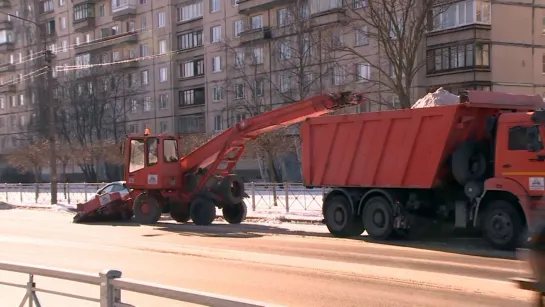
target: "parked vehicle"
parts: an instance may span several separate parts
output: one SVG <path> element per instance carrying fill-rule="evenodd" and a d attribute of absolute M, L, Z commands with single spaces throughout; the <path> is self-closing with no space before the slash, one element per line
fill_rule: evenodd
<path fill-rule="evenodd" d="M 151 135 L 148 128 L 143 135 L 128 136 L 124 143 L 123 149 L 125 158 L 125 186 L 131 191 L 129 194 L 135 221 L 142 224 L 152 224 L 158 221 L 163 211 L 168 211 L 174 220 L 184 223 L 191 219 L 196 225 L 210 225 L 216 217 L 216 207 L 222 209 L 225 220 L 230 223 L 237 224 L 245 221 L 247 208 L 243 201 L 243 197 L 248 197 L 244 189 L 244 182 L 237 176 L 231 173 L 237 162 L 244 152 L 246 142 L 264 133 L 300 122 L 310 117 L 316 117 L 347 106 L 365 102 L 363 97 L 346 92 L 339 94 L 325 94 L 281 107 L 241 121 L 185 156 L 180 156 L 180 138 L 170 135 Z M 101 204 L 100 208 L 125 206 L 128 202 L 116 201 L 117 205 Z M 81 216 L 88 215 L 89 209 L 77 213 Z M 95 208 L 98 202 L 88 206 L 96 210 L 103 210 Z"/>
<path fill-rule="evenodd" d="M 535 222 L 531 213 L 533 208 L 545 205 L 545 152 L 543 143 L 545 111 L 542 97 L 491 92 L 473 91 L 460 95 L 460 104 L 415 109 L 397 110 L 315 118 L 305 121 L 301 126 L 303 174 L 306 186 L 333 188 L 324 198 L 323 216 L 330 233 L 339 237 L 360 236 L 365 230 L 372 238 L 384 240 L 396 235 L 406 235 L 420 218 L 450 221 L 458 228 L 477 227 L 492 245 L 500 249 L 514 249 L 528 226 Z"/>

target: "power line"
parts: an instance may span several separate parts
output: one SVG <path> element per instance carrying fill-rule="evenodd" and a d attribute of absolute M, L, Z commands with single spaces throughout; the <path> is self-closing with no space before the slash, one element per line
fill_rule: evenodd
<path fill-rule="evenodd" d="M 2 87 L 19 84 L 20 83 L 24 81 L 35 77 L 40 76 L 46 73 L 47 73 L 47 71 L 43 72 L 45 70 L 47 70 L 47 67 L 43 67 L 39 69 L 38 69 L 27 74 L 21 76 L 20 79 L 18 76 L 17 80 L 16 80 L 0 85 L 0 89 Z"/>

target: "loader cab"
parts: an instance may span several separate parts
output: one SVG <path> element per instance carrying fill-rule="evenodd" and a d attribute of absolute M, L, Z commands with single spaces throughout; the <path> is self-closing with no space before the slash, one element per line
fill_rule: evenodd
<path fill-rule="evenodd" d="M 534 112 L 515 112 L 513 113 L 503 113 L 498 119 L 496 138 L 495 159 L 495 176 L 507 178 L 517 181 L 527 191 L 530 196 L 541 196 L 545 195 L 545 148 L 544 144 L 545 126 L 541 123 L 531 119 Z"/>
<path fill-rule="evenodd" d="M 159 190 L 170 189 L 175 189 L 181 186 L 181 167 L 179 161 L 178 140 L 174 136 L 160 135 L 150 135 L 147 130 L 144 135 L 127 137 L 124 147 L 125 171 L 125 178 L 127 187 L 133 189 Z"/>

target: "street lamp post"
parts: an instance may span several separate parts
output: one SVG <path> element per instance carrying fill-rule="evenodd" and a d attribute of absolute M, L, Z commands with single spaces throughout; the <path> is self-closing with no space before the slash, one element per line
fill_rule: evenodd
<path fill-rule="evenodd" d="M 0 13 L 22 21 L 32 23 L 40 31 L 43 41 L 44 63 L 46 67 L 46 71 L 44 83 L 44 95 L 43 99 L 46 101 L 48 108 L 48 130 L 49 152 L 50 163 L 51 199 L 51 204 L 57 204 L 57 183 L 58 185 L 57 170 L 56 135 L 55 115 L 55 111 L 52 92 L 53 91 L 52 80 L 52 51 L 47 49 L 47 36 L 45 28 L 45 24 L 42 26 L 36 22 L 28 19 L 4 12 L 0 11 Z"/>

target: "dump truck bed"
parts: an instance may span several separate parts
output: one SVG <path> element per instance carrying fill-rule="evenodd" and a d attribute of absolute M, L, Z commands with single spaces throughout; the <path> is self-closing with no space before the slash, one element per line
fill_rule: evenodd
<path fill-rule="evenodd" d="M 500 111 L 492 107 L 479 107 L 468 104 L 457 104 L 417 109 L 409 109 L 316 118 L 305 121 L 301 127 L 303 176 L 306 186 L 371 187 L 410 188 L 430 188 L 436 185 L 449 169 L 446 162 L 453 150 L 467 138 L 480 139 L 485 137 L 485 118 Z"/>

